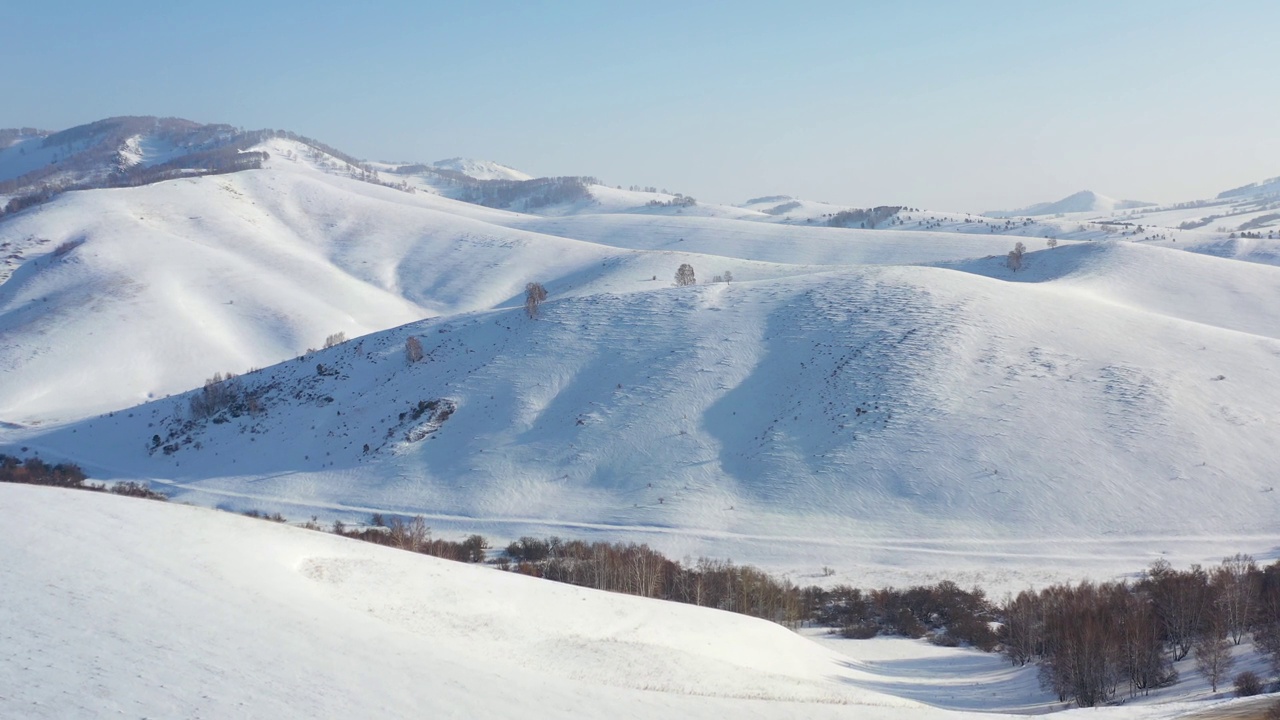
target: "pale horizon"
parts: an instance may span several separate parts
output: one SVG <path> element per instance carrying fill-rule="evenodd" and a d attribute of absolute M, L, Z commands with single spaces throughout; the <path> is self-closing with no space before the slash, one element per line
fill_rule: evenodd
<path fill-rule="evenodd" d="M 1161 203 L 1193 200 L 1280 174 L 1280 138 L 1272 128 L 1278 101 L 1269 72 L 1280 63 L 1275 44 L 1243 41 L 1251 29 L 1280 23 L 1280 6 L 1244 1 L 1210 8 L 1187 2 L 914 4 L 910 5 L 819 3 L 785 9 L 764 3 L 687 7 L 669 2 L 624 9 L 574 3 L 539 10 L 514 3 L 474 9 L 389 2 L 370 8 L 311 8 L 287 3 L 265 8 L 234 1 L 214 18 L 184 7 L 81 3 L 29 6 L 10 13 L 19 31 L 0 44 L 0 61 L 17 68 L 0 111 L 0 127 L 34 126 L 54 131 L 115 115 L 156 115 L 300 132 L 366 159 L 428 161 L 458 156 L 493 160 L 538 176 L 593 175 L 612 185 L 653 185 L 723 204 L 774 193 L 857 206 L 895 204 L 974 212 L 1014 209 L 1088 190 L 1111 197 Z"/>

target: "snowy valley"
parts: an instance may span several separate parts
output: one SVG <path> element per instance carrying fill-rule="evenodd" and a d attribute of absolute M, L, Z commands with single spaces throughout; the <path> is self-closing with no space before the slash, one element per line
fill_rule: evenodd
<path fill-rule="evenodd" d="M 539 178 L 494 162 L 457 158 L 430 163 L 362 161 L 303 136 L 149 118 L 118 118 L 60 133 L 0 130 L 0 455 L 75 463 L 97 482 L 143 482 L 173 499 L 168 505 L 102 494 L 1 484 L 0 572 L 17 592 L 0 605 L 0 716 L 94 717 L 116 712 L 170 717 L 408 715 L 430 701 L 460 717 L 686 716 L 943 718 L 1062 709 L 1031 666 L 1013 667 L 996 655 L 904 639 L 846 640 L 719 611 L 577 588 L 236 516 L 248 511 L 364 527 L 372 516 L 423 517 L 438 537 L 479 533 L 501 545 L 524 536 L 645 543 L 672 558 L 731 558 L 804 585 L 874 588 L 952 581 L 998 596 L 1061 581 L 1132 579 L 1155 560 L 1211 566 L 1240 551 L 1266 565 L 1280 558 L 1280 502 L 1273 470 L 1280 462 L 1280 184 L 1274 179 L 1224 191 L 1215 198 L 1159 206 L 1086 193 L 1004 214 L 843 205 L 773 195 L 722 205 L 655 188 L 611 186 L 592 176 Z M 1197 712 L 1213 693 L 1186 660 L 1179 686 L 1101 713 L 1133 720 Z M 542 284 L 548 297 L 528 313 L 526 284 Z M 1268 669 L 1244 643 L 1236 668 Z M 682 288 L 672 281 L 686 264 L 698 281 Z M 73 648 L 52 641 L 71 631 L 86 642 Z"/>

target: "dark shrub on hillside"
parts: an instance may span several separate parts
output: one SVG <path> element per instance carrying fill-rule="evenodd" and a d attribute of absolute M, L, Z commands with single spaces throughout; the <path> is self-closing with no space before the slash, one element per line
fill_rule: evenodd
<path fill-rule="evenodd" d="M 102 489 L 88 487 L 86 483 L 87 477 L 79 466 L 69 463 L 50 465 L 37 458 L 20 459 L 12 456 L 0 455 L 0 482 L 6 482 L 80 489 Z"/>
<path fill-rule="evenodd" d="M 144 483 L 130 481 L 117 483 L 110 487 L 89 482 L 86 475 L 79 466 L 70 463 L 48 464 L 38 458 L 29 458 L 25 460 L 10 456 L 0 454 L 0 482 L 37 485 L 94 491 L 157 500 L 168 500 L 167 496 L 152 490 Z"/>
<path fill-rule="evenodd" d="M 111 493 L 124 496 L 155 500 L 168 501 L 168 496 L 151 489 L 149 486 L 143 483 L 132 481 L 116 483 L 107 490 Z"/>
<path fill-rule="evenodd" d="M 1250 671 L 1246 671 L 1237 675 L 1234 680 L 1234 691 L 1237 697 L 1244 697 L 1257 695 L 1262 693 L 1263 689 L 1261 678 L 1255 673 Z"/>

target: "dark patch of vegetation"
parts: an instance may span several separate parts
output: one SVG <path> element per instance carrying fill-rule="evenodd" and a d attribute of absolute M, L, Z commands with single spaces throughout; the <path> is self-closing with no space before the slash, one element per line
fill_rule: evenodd
<path fill-rule="evenodd" d="M 1232 662 L 1228 647 L 1251 635 L 1256 647 L 1270 659 L 1273 671 L 1280 674 L 1280 561 L 1262 569 L 1248 556 L 1236 555 L 1210 571 L 1198 566 L 1179 572 L 1163 561 L 1155 562 L 1137 582 L 1049 586 L 1037 593 L 1027 591 L 1010 600 L 999 612 L 1003 619 L 1001 638 L 1003 651 L 1015 665 L 1037 662 L 1044 687 L 1085 707 L 1110 702 L 1124 685 L 1132 696 L 1175 683 L 1178 677 L 1171 664 L 1194 653 L 1198 671 L 1214 684 L 1225 678 Z"/>
<path fill-rule="evenodd" d="M 989 603 L 981 589 L 964 590 L 949 581 L 944 581 L 932 586 L 919 586 L 903 589 L 888 588 L 866 592 L 846 586 L 838 586 L 829 590 L 806 588 L 806 606 L 810 608 L 811 619 L 820 624 L 840 629 L 842 636 L 854 638 L 867 638 L 882 634 L 919 638 L 926 637 L 938 645 L 956 646 L 962 643 L 987 651 L 994 650 L 998 644 L 998 637 L 989 624 L 999 619 L 998 609 Z"/>
<path fill-rule="evenodd" d="M 490 547 L 486 539 L 479 535 L 473 534 L 458 542 L 433 538 L 430 529 L 421 516 L 408 519 L 393 517 L 388 522 L 379 514 L 374 516 L 370 527 L 360 528 L 349 528 L 340 522 L 335 522 L 332 528 L 333 533 L 341 536 L 460 562 L 479 563 L 485 561 L 485 551 Z"/>
<path fill-rule="evenodd" d="M 652 207 L 677 207 L 681 208 L 688 207 L 692 207 L 697 205 L 696 199 L 690 196 L 686 196 L 678 192 L 671 200 L 662 201 L 655 199 L 648 202 L 645 206 Z"/>
<path fill-rule="evenodd" d="M 881 223 L 897 215 L 900 211 L 904 210 L 904 206 L 880 206 L 872 208 L 847 210 L 836 213 L 827 221 L 828 226 L 847 228 L 855 227 L 869 229 L 874 228 Z"/>
<path fill-rule="evenodd" d="M 495 180 L 479 181 L 468 178 L 470 182 L 464 186 L 457 196 L 459 200 L 490 207 L 532 210 L 544 207 L 591 199 L 589 186 L 600 182 L 594 177 L 552 177 L 520 181 L 506 180 Z"/>
<path fill-rule="evenodd" d="M 152 490 L 147 484 L 133 481 L 119 482 L 110 485 L 103 483 L 93 483 L 78 465 L 70 463 L 49 464 L 36 457 L 24 459 L 0 454 L 0 482 L 47 486 L 109 493 L 125 496 L 164 501 L 169 499 L 165 494 Z"/>
<path fill-rule="evenodd" d="M 1263 688 L 1262 679 L 1255 673 L 1251 671 L 1245 671 L 1236 676 L 1233 683 L 1234 691 L 1237 697 L 1247 697 L 1257 695 L 1263 693 Z"/>
<path fill-rule="evenodd" d="M 286 521 L 285 517 L 278 512 L 268 514 L 255 509 L 251 509 L 242 513 L 244 516 L 259 519 L 269 520 L 270 521 L 280 523 L 285 523 Z"/>
<path fill-rule="evenodd" d="M 235 374 L 228 372 L 224 377 L 220 372 L 206 380 L 202 389 L 191 396 L 189 404 L 192 419 L 197 421 L 212 418 L 214 423 L 219 423 L 218 415 L 224 412 L 232 418 L 247 414 L 253 414 L 260 411 L 260 401 L 257 393 L 247 390 Z M 156 435 L 152 439 L 154 448 Z M 225 416 L 220 422 L 226 422 Z"/>

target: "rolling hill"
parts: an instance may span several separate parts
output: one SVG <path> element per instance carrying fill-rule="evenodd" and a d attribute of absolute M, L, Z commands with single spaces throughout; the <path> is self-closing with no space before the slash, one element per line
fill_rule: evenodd
<path fill-rule="evenodd" d="M 412 166 L 351 162 L 296 137 L 273 133 L 242 149 L 265 157 L 257 169 L 69 192 L 0 220 L 0 240 L 12 273 L 0 287 L 1 450 L 74 459 L 100 478 L 152 480 L 187 502 L 362 522 L 372 512 L 427 515 L 437 528 L 506 537 L 553 533 L 645 539 L 668 553 L 735 557 L 801 576 L 834 564 L 838 579 L 887 583 L 941 572 L 1013 587 L 1030 580 L 1132 570 L 1161 555 L 1199 561 L 1235 551 L 1275 553 L 1274 431 L 1280 399 L 1271 378 L 1280 362 L 1279 272 L 1267 239 L 1118 218 L 1013 220 L 900 208 L 874 229 L 825 226 L 839 206 L 769 196 L 737 207 L 603 185 L 591 178 L 470 177 L 498 171 L 493 163 Z M 536 321 L 523 315 L 523 288 L 535 280 L 551 292 Z M 1013 273 L 1002 261 L 1016 241 L 1029 247 L 1024 269 Z M 696 268 L 697 287 L 672 288 L 672 275 L 683 262 Z M 206 378 L 262 368 L 204 390 Z M 405 358 L 410 337 L 425 348 L 421 363 Z M 351 340 L 313 351 L 337 331 Z"/>

